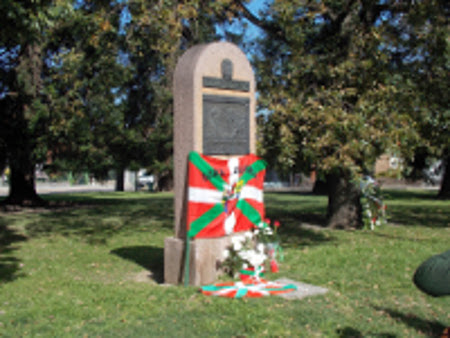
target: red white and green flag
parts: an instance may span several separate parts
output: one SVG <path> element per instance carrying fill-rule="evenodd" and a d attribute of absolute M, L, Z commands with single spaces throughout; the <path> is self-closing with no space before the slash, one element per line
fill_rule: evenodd
<path fill-rule="evenodd" d="M 272 295 L 275 295 L 289 293 L 297 290 L 297 286 L 293 284 L 282 284 L 282 283 L 260 280 L 261 281 L 243 282 L 227 282 L 204 286 L 201 288 L 201 292 L 205 295 L 220 296 L 220 297 L 237 298 L 249 297 L 254 298 Z"/>
<path fill-rule="evenodd" d="M 266 163 L 254 154 L 226 159 L 220 159 L 204 155 L 197 152 L 189 153 L 188 203 L 187 224 L 188 238 L 202 238 L 221 237 L 235 232 L 246 231 L 252 229 L 264 220 L 263 186 L 265 173 Z"/>

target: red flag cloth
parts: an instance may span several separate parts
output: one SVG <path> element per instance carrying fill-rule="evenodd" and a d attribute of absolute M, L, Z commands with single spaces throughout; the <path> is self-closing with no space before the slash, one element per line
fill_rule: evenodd
<path fill-rule="evenodd" d="M 254 154 L 226 159 L 220 159 L 193 152 L 189 155 L 188 200 L 188 211 L 187 216 L 188 236 L 199 238 L 221 237 L 236 232 L 251 230 L 261 222 L 264 218 L 263 187 L 265 172 L 265 162 Z"/>

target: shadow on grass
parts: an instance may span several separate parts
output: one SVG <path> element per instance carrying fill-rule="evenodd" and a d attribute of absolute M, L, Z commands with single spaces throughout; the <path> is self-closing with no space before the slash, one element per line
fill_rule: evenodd
<path fill-rule="evenodd" d="M 440 336 L 445 328 L 445 326 L 443 323 L 436 321 L 432 321 L 426 320 L 417 316 L 413 314 L 405 314 L 398 311 L 392 309 L 375 306 L 373 306 L 376 310 L 381 311 L 388 315 L 390 317 L 397 321 L 400 321 L 414 329 L 420 333 L 429 337 L 440 337 Z"/>
<path fill-rule="evenodd" d="M 173 229 L 173 194 L 166 194 L 136 195 L 130 194 L 112 193 L 99 194 L 49 195 L 44 196 L 49 202 L 49 208 L 20 212 L 14 214 L 15 219 L 22 218 L 19 222 L 25 223 L 26 232 L 28 237 L 38 237 L 54 235 L 60 235 L 68 237 L 78 237 L 90 244 L 104 244 L 111 237 L 117 234 L 154 232 Z M 303 228 L 303 224 L 321 227 L 325 222 L 326 198 L 318 197 L 312 194 L 286 193 L 270 193 L 267 198 L 266 209 L 267 216 L 274 220 L 279 220 L 282 224 L 280 235 L 286 244 L 299 245 L 311 245 L 330 240 L 330 236 L 317 231 Z"/>
<path fill-rule="evenodd" d="M 383 195 L 388 208 L 387 213 L 390 223 L 405 226 L 420 226 L 432 228 L 441 228 L 450 227 L 450 209 L 447 202 L 437 199 L 437 194 L 435 191 L 421 190 L 383 190 Z"/>
<path fill-rule="evenodd" d="M 151 271 L 151 278 L 156 282 L 160 284 L 164 283 L 164 252 L 163 248 L 156 247 L 150 246 L 133 246 L 129 247 L 125 247 L 114 249 L 110 253 L 115 255 L 121 258 L 132 262 L 137 264 L 146 270 Z"/>
<path fill-rule="evenodd" d="M 387 200 L 419 200 L 434 201 L 438 200 L 436 191 L 424 190 L 405 190 L 398 189 L 400 190 L 383 189 L 382 191 L 383 197 Z"/>
<path fill-rule="evenodd" d="M 435 207 L 431 208 L 428 206 L 411 206 L 405 205 L 398 208 L 392 208 L 388 212 L 389 222 L 403 226 L 421 226 L 431 228 L 443 228 L 450 227 L 450 211 L 448 207 L 444 209 L 444 208 Z"/>
<path fill-rule="evenodd" d="M 431 246 L 434 242 L 433 238 L 423 238 L 419 239 L 415 236 L 413 235 L 409 236 L 404 233 L 405 232 L 400 233 L 397 235 L 390 233 L 382 233 L 375 231 L 362 231 L 364 232 L 360 232 L 360 235 L 368 238 L 371 237 L 378 237 L 386 239 L 394 240 L 399 241 L 406 241 L 415 243 L 419 242 L 424 243 L 429 242 Z"/>
<path fill-rule="evenodd" d="M 148 198 L 97 198 L 91 198 L 85 195 L 80 199 L 70 199 L 72 205 L 59 208 L 45 210 L 34 217 L 32 221 L 28 221 L 26 227 L 27 234 L 31 237 L 47 236 L 53 234 L 80 237 L 92 244 L 103 244 L 112 236 L 119 233 L 149 232 L 173 228 L 173 198 L 165 196 Z"/>
<path fill-rule="evenodd" d="M 323 196 L 319 196 L 309 193 L 303 193 L 271 192 L 265 196 L 266 213 L 269 218 L 295 222 L 308 223 L 317 226 L 324 226 L 326 220 L 327 198 Z"/>
<path fill-rule="evenodd" d="M 18 273 L 20 266 L 20 260 L 13 256 L 13 253 L 18 249 L 13 245 L 17 242 L 25 241 L 26 237 L 18 234 L 14 231 L 10 229 L 5 225 L 3 220 L 0 220 L 0 283 L 5 282 L 9 282 L 19 277 Z"/>
<path fill-rule="evenodd" d="M 333 241 L 335 238 L 327 232 L 324 232 L 316 229 L 308 228 L 304 228 L 300 226 L 296 226 L 296 227 L 288 225 L 280 229 L 279 233 L 284 248 L 285 247 L 291 247 L 312 246 L 322 244 L 328 242 Z"/>
<path fill-rule="evenodd" d="M 383 190 L 383 196 L 388 207 L 387 214 L 390 223 L 405 226 L 420 226 L 432 228 L 443 228 L 450 227 L 450 209 L 447 202 L 437 199 L 437 195 L 435 191 L 423 190 Z M 269 218 L 275 219 L 277 218 L 286 223 L 293 222 L 322 227 L 326 225 L 327 197 L 315 195 L 311 193 L 299 192 L 268 192 L 265 196 L 267 214 Z"/>
<path fill-rule="evenodd" d="M 394 338 L 397 336 L 389 333 L 372 333 L 364 334 L 360 331 L 351 327 L 347 327 L 340 329 L 336 330 L 337 336 L 341 338 L 350 338 L 348 337 L 355 338 L 360 338 L 368 336 L 372 337 L 389 338 Z"/>
<path fill-rule="evenodd" d="M 265 196 L 266 206 L 266 216 L 272 220 L 277 220 L 281 222 L 281 226 L 279 229 L 279 234 L 282 240 L 284 246 L 296 246 L 315 245 L 333 240 L 333 237 L 327 232 L 322 231 L 326 222 L 326 211 L 327 201 L 326 197 L 314 195 L 315 194 L 300 192 L 270 192 Z"/>

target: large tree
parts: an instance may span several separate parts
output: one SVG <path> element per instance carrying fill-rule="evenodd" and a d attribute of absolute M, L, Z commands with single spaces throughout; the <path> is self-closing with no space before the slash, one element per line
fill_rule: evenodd
<path fill-rule="evenodd" d="M 0 68 L 1 78 L 0 110 L 2 115 L 0 128 L 1 142 L 3 149 L 1 165 L 8 165 L 10 169 L 10 191 L 6 203 L 31 205 L 44 203 L 35 192 L 35 164 L 45 156 L 45 150 L 40 141 L 39 137 L 45 129 L 45 114 L 40 108 L 43 86 L 41 74 L 44 66 L 42 45 L 45 38 L 41 33 L 47 27 L 46 14 L 50 1 L 23 1 L 19 2 L 6 0 L 1 2 L 0 9 L 0 19 L 2 23 L 2 28 L 0 32 L 0 50 L 2 63 Z"/>
<path fill-rule="evenodd" d="M 269 112 L 265 131 L 269 134 L 268 146 L 264 150 L 268 157 L 276 157 L 284 168 L 298 166 L 316 169 L 329 183 L 328 226 L 339 228 L 362 227 L 360 192 L 357 180 L 363 175 L 371 173 L 376 158 L 386 151 L 397 152 L 400 145 L 409 144 L 418 139 L 412 116 L 408 80 L 398 66 L 398 35 L 404 32 L 393 30 L 404 17 L 409 17 L 420 26 L 420 19 L 426 19 L 426 13 L 417 10 L 418 3 L 410 1 L 385 1 L 381 2 L 350 0 L 308 1 L 302 0 L 294 1 L 274 0 L 260 16 L 249 11 L 241 1 L 234 1 L 240 8 L 240 13 L 266 31 L 255 58 L 261 106 Z M 428 0 L 424 6 L 428 8 L 436 4 Z"/>
<path fill-rule="evenodd" d="M 61 1 L 2 2 L 2 17 L 5 28 L 1 32 L 0 56 L 2 76 L 1 108 L 3 116 L 0 148 L 6 151 L 0 162 L 3 168 L 7 163 L 11 169 L 11 189 L 7 203 L 41 203 L 35 191 L 34 173 L 35 164 L 51 160 L 53 170 L 87 171 L 98 177 L 104 177 L 111 168 L 119 173 L 118 186 L 120 190 L 122 173 L 125 168 L 147 167 L 157 175 L 160 188 L 170 187 L 172 143 L 172 77 L 177 58 L 192 44 L 216 39 L 214 24 L 221 15 L 221 10 L 229 1 L 208 2 L 203 0 L 181 1 L 162 1 L 132 0 L 124 2 L 96 1 Z"/>
<path fill-rule="evenodd" d="M 408 82 L 410 89 L 408 99 L 411 107 L 410 111 L 416 123 L 416 127 L 421 137 L 414 148 L 415 157 L 413 163 L 421 169 L 425 166 L 430 165 L 430 160 L 441 159 L 444 170 L 443 180 L 439 192 L 439 197 L 450 199 L 450 99 L 447 91 L 450 86 L 449 68 L 450 46 L 449 36 L 450 28 L 448 21 L 450 13 L 450 7 L 447 1 L 428 1 L 417 3 L 411 10 L 408 16 L 399 17 L 395 25 L 391 25 L 391 36 L 396 36 L 395 50 L 397 54 L 397 64 L 404 77 Z"/>
<path fill-rule="evenodd" d="M 107 174 L 120 160 L 122 154 L 133 154 L 131 136 L 123 127 L 124 106 L 121 98 L 123 94 L 122 88 L 130 75 L 123 63 L 119 60 L 120 48 L 120 17 L 124 6 L 115 3 L 85 2 L 81 6 L 60 17 L 56 24 L 50 32 L 53 38 L 52 43 L 49 47 L 51 53 L 49 58 L 52 65 L 49 69 L 46 85 L 47 107 L 51 116 L 51 131 L 47 138 L 51 148 L 53 170 L 63 169 L 89 172 L 98 178 L 104 178 Z"/>

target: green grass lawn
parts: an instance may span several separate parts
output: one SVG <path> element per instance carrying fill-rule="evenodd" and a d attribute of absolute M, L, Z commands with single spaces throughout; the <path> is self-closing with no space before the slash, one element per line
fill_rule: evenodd
<path fill-rule="evenodd" d="M 450 297 L 432 298 L 420 292 L 411 281 L 415 268 L 425 259 L 450 248 L 450 202 L 433 199 L 435 192 L 418 191 L 386 191 L 390 225 L 371 231 L 332 231 L 303 225 L 323 225 L 327 201 L 325 197 L 290 193 L 266 193 L 267 216 L 282 221 L 280 231 L 284 244 L 285 259 L 277 275 L 267 275 L 268 279 L 284 277 L 328 288 L 328 294 L 292 301 L 275 296 L 259 299 L 226 299 L 203 296 L 196 287 L 162 286 L 164 237 L 173 236 L 173 195 L 141 193 L 98 193 L 43 196 L 48 200 L 75 203 L 53 209 L 0 213 L 0 336 L 10 337 L 35 336 L 53 337 L 116 336 L 144 337 L 157 336 L 177 337 L 208 336 L 243 337 L 275 336 L 382 337 L 418 337 L 439 336 L 446 326 L 450 326 Z"/>

